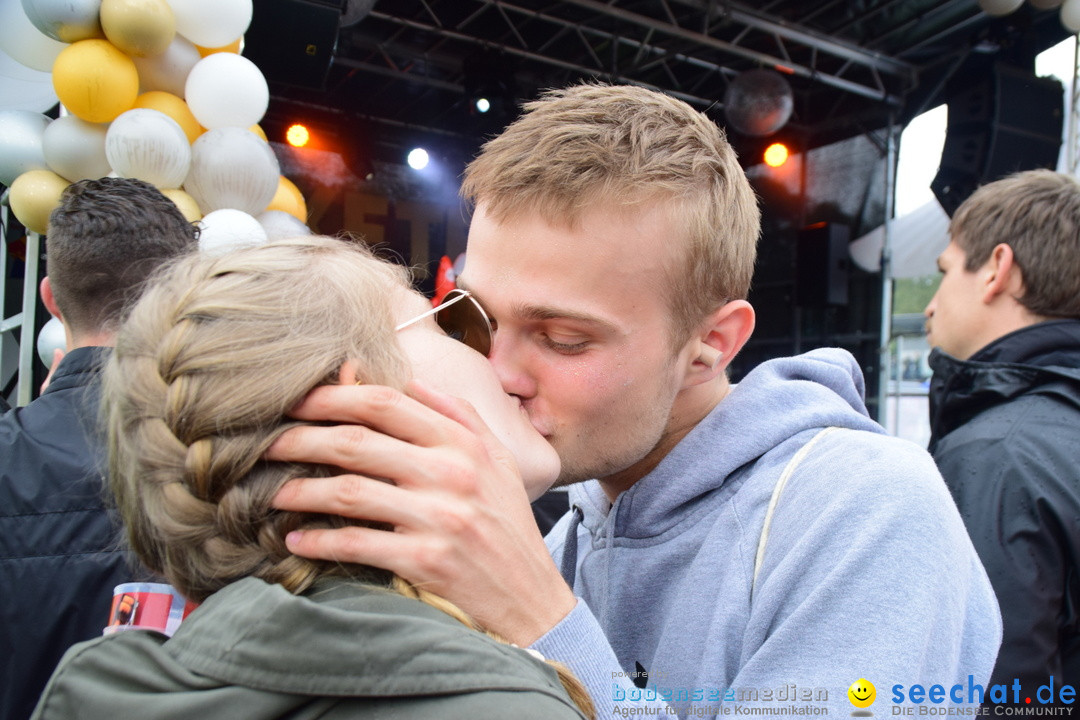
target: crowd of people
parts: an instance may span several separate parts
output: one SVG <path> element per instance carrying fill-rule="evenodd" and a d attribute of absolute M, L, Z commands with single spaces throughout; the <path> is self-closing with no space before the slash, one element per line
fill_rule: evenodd
<path fill-rule="evenodd" d="M 1080 182 L 1049 170 L 1022 173 L 980 188 L 952 218 L 940 287 L 926 311 L 933 377 L 930 451 L 888 435 L 866 410 L 861 369 L 848 352 L 829 348 L 764 362 L 733 384 L 726 369 L 754 331 L 756 309 L 747 301 L 761 225 L 757 200 L 721 128 L 679 100 L 638 87 L 586 84 L 546 93 L 486 146 L 466 169 L 461 191 L 472 210 L 465 266 L 455 289 L 435 308 L 409 286 L 407 273 L 353 240 L 299 237 L 211 256 L 196 251 L 196 232 L 161 194 L 141 181 L 105 178 L 73 184 L 50 220 L 42 300 L 67 329 L 68 351 L 41 397 L 0 417 L 0 574 L 3 578 L 0 715 L 7 718 L 207 717 L 597 717 L 719 714 L 724 703 L 780 701 L 844 715 L 875 702 L 858 693 L 877 683 L 877 702 L 921 701 L 915 689 L 942 686 L 952 704 L 1007 704 L 1080 683 L 1080 444 L 1073 441 L 1080 410 Z M 172 634 L 138 629 L 101 635 L 114 585 L 133 579 L 165 581 L 197 607 Z M 529 505 L 552 486 L 565 486 L 570 509 L 544 538 Z"/>

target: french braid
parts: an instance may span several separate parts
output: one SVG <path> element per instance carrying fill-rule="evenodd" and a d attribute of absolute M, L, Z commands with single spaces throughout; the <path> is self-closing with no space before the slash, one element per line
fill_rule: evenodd
<path fill-rule="evenodd" d="M 401 387 L 408 377 L 408 366 L 395 341 L 390 299 L 393 287 L 406 285 L 404 270 L 374 258 L 368 251 L 331 238 L 302 238 L 280 241 L 212 258 L 196 254 L 168 265 L 151 282 L 121 328 L 103 380 L 103 411 L 108 429 L 110 484 L 127 529 L 130 544 L 147 567 L 160 573 L 189 599 L 199 602 L 234 581 L 252 575 L 300 594 L 322 575 L 343 574 L 381 584 L 444 611 L 467 626 L 506 641 L 480 627 L 451 602 L 373 568 L 304 559 L 291 554 L 283 542 L 293 529 L 344 526 L 346 519 L 273 510 L 270 500 L 290 478 L 333 475 L 335 468 L 264 461 L 265 450 L 294 423 L 284 415 L 314 387 L 335 381 L 343 361 L 356 360 L 365 382 Z M 562 664 L 550 661 L 573 700 L 589 719 L 596 715 L 584 686 Z"/>
<path fill-rule="evenodd" d="M 398 269 L 333 239 L 305 239 L 269 245 L 216 258 L 196 257 L 181 259 L 152 283 L 123 326 L 105 376 L 105 403 L 110 433 L 111 482 L 134 549 L 151 569 L 160 572 L 188 598 L 199 601 L 234 580 L 251 575 L 301 593 L 329 565 L 292 556 L 282 540 L 290 529 L 342 523 L 329 518 L 273 511 L 269 502 L 287 479 L 329 474 L 328 468 L 266 462 L 260 458 L 271 443 L 290 426 L 284 413 L 314 387 L 332 381 L 345 359 L 361 359 L 366 381 L 401 386 L 409 373 L 393 339 L 393 323 L 388 299 L 390 282 L 402 283 Z"/>

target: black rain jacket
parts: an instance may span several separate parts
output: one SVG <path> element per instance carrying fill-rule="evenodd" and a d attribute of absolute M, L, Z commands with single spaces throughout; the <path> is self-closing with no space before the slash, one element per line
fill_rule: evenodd
<path fill-rule="evenodd" d="M 930 393 L 931 439 L 929 448 L 954 498 L 997 595 L 1003 619 L 1003 641 L 991 683 L 1012 685 L 1013 678 L 1020 679 L 1026 693 L 1034 693 L 1053 676 L 1055 692 L 1064 684 L 1080 686 L 1080 408 L 1080 319 L 1047 321 L 1009 334 L 984 347 L 966 362 L 934 349 L 929 360 L 934 373 Z"/>
<path fill-rule="evenodd" d="M 97 420 L 100 369 L 109 351 L 98 348 L 76 348 L 65 356 L 45 393 L 25 407 L 12 409 L 0 417 L 0 719 L 23 720 L 29 717 L 45 684 L 65 651 L 74 643 L 99 636 L 106 623 L 114 586 L 132 579 L 125 554 L 118 550 L 119 532 L 105 508 L 103 477 L 104 447 L 93 429 Z"/>

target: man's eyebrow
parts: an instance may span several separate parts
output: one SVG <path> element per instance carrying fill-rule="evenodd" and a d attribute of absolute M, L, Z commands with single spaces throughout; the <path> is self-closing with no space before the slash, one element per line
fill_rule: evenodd
<path fill-rule="evenodd" d="M 527 302 L 517 302 L 512 305 L 511 310 L 515 317 L 525 320 L 537 321 L 558 320 L 567 320 L 593 326 L 610 333 L 616 334 L 620 331 L 617 326 L 607 320 L 591 314 L 549 305 L 534 305 Z M 467 282 L 462 282 L 460 277 L 456 286 L 473 294 L 481 305 L 485 307 L 483 297 L 470 288 Z"/>
<path fill-rule="evenodd" d="M 618 333 L 618 328 L 610 322 L 594 315 L 555 306 L 541 305 L 532 305 L 525 303 L 516 303 L 513 307 L 514 314 L 523 319 L 536 321 L 557 320 L 567 320 L 594 326 L 612 333 Z"/>

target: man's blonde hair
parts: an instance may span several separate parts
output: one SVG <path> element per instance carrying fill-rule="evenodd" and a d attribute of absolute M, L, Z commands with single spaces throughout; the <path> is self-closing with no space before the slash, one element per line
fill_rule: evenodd
<path fill-rule="evenodd" d="M 702 113 L 667 95 L 638 87 L 587 84 L 546 92 L 538 101 L 524 104 L 524 114 L 485 146 L 465 172 L 461 195 L 475 205 L 480 205 L 499 223 L 526 212 L 537 212 L 547 223 L 572 228 L 588 210 L 601 206 L 646 206 L 653 203 L 666 203 L 676 237 L 657 237 L 656 243 L 685 243 L 677 267 L 657 268 L 670 278 L 668 293 L 677 341 L 683 341 L 705 316 L 728 300 L 747 297 L 755 261 L 761 215 L 753 192 L 723 131 Z"/>
<path fill-rule="evenodd" d="M 1024 278 L 1024 295 L 1017 300 L 1034 314 L 1046 317 L 1080 318 L 1080 185 L 1074 177 L 1048 170 L 1033 170 L 1015 174 L 981 187 L 958 208 L 949 225 L 950 238 L 965 252 L 965 269 L 972 272 L 985 264 L 998 244 L 1009 244 Z"/>

